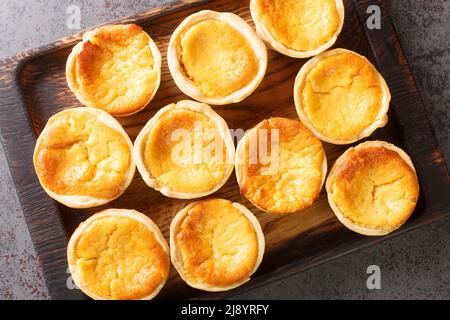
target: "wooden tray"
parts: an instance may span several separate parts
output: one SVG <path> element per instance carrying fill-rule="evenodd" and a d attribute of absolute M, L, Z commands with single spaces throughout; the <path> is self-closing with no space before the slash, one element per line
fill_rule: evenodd
<path fill-rule="evenodd" d="M 67 240 L 79 223 L 95 212 L 105 208 L 132 208 L 148 214 L 159 226 L 167 240 L 169 225 L 174 214 L 190 201 L 167 198 L 146 186 L 138 173 L 125 194 L 113 202 L 102 207 L 86 210 L 70 209 L 51 200 L 40 186 L 33 168 L 32 155 L 36 139 L 49 117 L 65 108 L 81 105 L 67 87 L 65 76 L 65 63 L 71 49 L 81 37 L 76 35 L 39 48 L 22 53 L 0 62 L 0 121 L 1 135 L 19 198 L 52 298 L 86 298 L 79 290 L 69 290 L 66 256 Z M 416 211 L 408 222 L 397 234 L 416 228 L 449 214 L 449 180 L 448 171 L 418 91 L 383 1 L 377 3 L 382 6 L 382 30 L 365 30 L 366 8 L 375 1 L 357 1 L 345 0 L 346 18 L 344 28 L 335 46 L 354 50 L 370 58 L 386 78 L 393 97 L 387 126 L 375 132 L 370 138 L 389 141 L 405 149 L 411 156 L 416 166 L 422 191 Z M 297 214 L 281 217 L 262 213 L 240 196 L 234 174 L 227 184 L 213 195 L 242 203 L 250 208 L 257 216 L 262 225 L 266 239 L 266 254 L 259 270 L 248 284 L 231 292 L 237 292 L 294 273 L 365 246 L 373 244 L 387 238 L 363 237 L 346 229 L 335 217 L 328 205 L 324 191 L 312 208 Z M 120 120 L 132 140 L 155 112 L 167 104 L 187 98 L 176 87 L 169 74 L 166 58 L 167 45 L 171 34 L 179 23 L 190 14 L 203 9 L 235 12 L 252 25 L 247 1 L 234 0 L 199 1 L 185 0 L 178 3 L 150 10 L 118 22 L 134 22 L 142 26 L 156 42 L 163 55 L 162 84 L 154 100 L 143 112 Z M 214 108 L 226 120 L 230 128 L 250 128 L 263 119 L 273 116 L 282 116 L 297 119 L 292 94 L 295 76 L 305 60 L 296 60 L 269 50 L 269 63 L 267 75 L 258 90 L 240 104 Z M 172 267 L 169 281 L 157 298 L 223 298 L 227 294 L 210 294 L 192 289 L 184 284 Z M 329 165 L 348 147 L 325 144 Z"/>

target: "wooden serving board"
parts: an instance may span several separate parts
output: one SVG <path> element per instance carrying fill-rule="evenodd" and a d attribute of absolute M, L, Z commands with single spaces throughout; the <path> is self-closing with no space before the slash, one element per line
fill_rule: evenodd
<path fill-rule="evenodd" d="M 102 207 L 85 210 L 70 209 L 51 200 L 40 186 L 33 167 L 32 156 L 36 139 L 49 117 L 64 109 L 81 105 L 70 91 L 65 81 L 65 62 L 72 48 L 81 38 L 80 34 L 39 48 L 22 53 L 0 62 L 0 121 L 1 135 L 19 198 L 52 298 L 85 298 L 81 291 L 69 289 L 66 256 L 66 247 L 68 239 L 78 224 L 94 213 L 106 208 L 131 208 L 143 212 L 154 220 L 168 241 L 170 222 L 176 213 L 190 201 L 167 198 L 146 186 L 138 172 L 127 191 L 118 199 Z M 346 17 L 344 28 L 335 46 L 350 49 L 367 56 L 385 76 L 393 97 L 387 126 L 376 131 L 370 138 L 392 142 L 407 151 L 415 163 L 421 186 L 421 196 L 415 212 L 406 225 L 394 234 L 399 234 L 438 219 L 450 213 L 449 198 L 450 193 L 448 171 L 418 91 L 383 1 L 345 0 Z M 186 298 L 219 298 L 305 269 L 354 250 L 388 238 L 363 237 L 346 229 L 335 217 L 328 204 L 324 189 L 319 200 L 310 208 L 300 213 L 287 216 L 275 216 L 259 211 L 241 196 L 233 174 L 226 185 L 210 197 L 221 197 L 244 204 L 255 213 L 263 228 L 266 240 L 266 252 L 262 265 L 249 283 L 228 293 L 212 294 L 192 289 L 183 282 L 172 267 L 169 281 L 157 298 L 163 299 Z M 166 105 L 186 98 L 175 85 L 169 73 L 166 57 L 167 46 L 172 32 L 186 16 L 203 9 L 234 12 L 253 25 L 248 8 L 249 1 L 233 0 L 193 1 L 185 0 L 178 3 L 154 9 L 117 22 L 133 22 L 142 26 L 156 42 L 163 55 L 162 82 L 156 97 L 144 111 L 129 117 L 119 119 L 132 140 L 155 112 Z M 264 80 L 255 93 L 239 104 L 214 108 L 227 122 L 230 128 L 250 128 L 265 118 L 276 116 L 298 119 L 294 106 L 293 93 L 294 78 L 307 59 L 295 60 L 269 50 L 268 70 Z M 371 4 L 379 4 L 382 8 L 382 30 L 366 30 L 366 9 Z M 324 143 L 329 166 L 350 146 L 338 146 Z"/>

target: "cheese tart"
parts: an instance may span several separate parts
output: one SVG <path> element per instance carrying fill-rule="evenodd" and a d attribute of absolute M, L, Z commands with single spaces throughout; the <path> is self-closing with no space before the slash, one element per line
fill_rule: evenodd
<path fill-rule="evenodd" d="M 261 122 L 250 130 L 246 134 L 239 142 L 236 153 L 235 166 L 237 180 L 242 195 L 258 208 L 269 213 L 278 214 L 287 214 L 300 211 L 311 206 L 318 197 L 326 176 L 327 168 L 326 156 L 321 141 L 314 136 L 300 121 L 292 120 L 285 118 L 270 118 Z"/>
<path fill-rule="evenodd" d="M 176 84 L 182 92 L 196 100 L 213 105 L 221 105 L 235 103 L 243 100 L 257 88 L 265 75 L 267 64 L 267 52 L 264 44 L 249 25 L 237 15 L 230 13 L 221 13 L 208 10 L 204 10 L 196 13 L 185 19 L 177 28 L 171 37 L 168 49 L 168 61 L 170 72 Z"/>
<path fill-rule="evenodd" d="M 411 215 L 416 205 L 419 195 L 419 185 L 414 166 L 409 156 L 401 149 L 389 143 L 381 141 L 368 141 L 351 148 L 338 158 L 332 168 L 326 183 L 326 188 L 330 205 L 337 217 L 347 228 L 361 234 L 371 236 L 378 236 L 385 235 L 401 227 Z"/>
<path fill-rule="evenodd" d="M 285 55 L 295 58 L 307 58 L 318 54 L 330 48 L 335 42 L 342 29 L 344 22 L 344 7 L 343 0 L 250 0 L 250 7 L 251 14 L 256 27 L 257 34 L 275 50 Z"/>
<path fill-rule="evenodd" d="M 170 226 L 170 239 L 171 261 L 183 280 L 191 287 L 207 291 L 226 291 L 237 287 L 248 281 L 253 273 L 258 269 L 263 257 L 265 244 L 264 237 L 259 223 L 255 216 L 244 206 L 222 199 L 210 199 L 192 203 L 177 213 Z"/>
<path fill-rule="evenodd" d="M 169 248 L 157 225 L 149 218 L 143 214 L 134 210 L 118 209 L 107 209 L 91 216 L 78 227 L 71 237 L 68 245 L 67 254 L 69 267 L 74 283 L 88 296 L 97 300 L 148 300 L 156 296 L 165 284 L 170 270 Z"/>
<path fill-rule="evenodd" d="M 86 106 L 102 109 L 114 116 L 127 116 L 139 112 L 152 100 L 159 87 L 161 75 L 161 55 L 156 45 L 147 33 L 140 27 L 134 24 L 125 25 L 110 25 L 101 27 L 85 33 L 81 42 L 75 46 L 69 56 L 66 66 L 66 76 L 69 87 L 75 94 L 79 101 Z"/>
<path fill-rule="evenodd" d="M 296 109 L 301 120 L 317 137 L 324 141 L 335 144 L 348 144 L 369 136 L 378 128 L 383 127 L 387 122 L 388 118 L 387 114 L 391 97 L 388 87 L 383 77 L 371 63 L 364 57 L 354 52 L 344 49 L 333 49 L 313 58 L 303 65 L 295 81 L 294 94 Z"/>
<path fill-rule="evenodd" d="M 166 196 L 181 199 L 188 199 L 206 196 L 214 192 L 224 185 L 233 171 L 235 150 L 232 138 L 226 122 L 206 104 L 186 100 L 171 104 L 163 108 L 154 115 L 140 132 L 135 142 L 133 154 L 138 169 L 144 181 L 152 188 L 159 191 Z"/>
<path fill-rule="evenodd" d="M 352 51 L 344 49 L 336 49 L 322 53 L 304 64 L 297 76 L 294 88 L 295 105 L 300 119 L 320 140 L 335 144 L 348 144 L 364 138 L 372 134 L 376 129 L 384 126 L 387 122 L 388 118 L 387 114 L 391 97 L 388 87 L 383 77 L 371 63 L 364 57 Z"/>
<path fill-rule="evenodd" d="M 43 188 L 52 198 L 69 207 L 76 208 L 87 208 L 102 205 L 116 199 L 127 189 L 133 178 L 135 170 L 135 166 L 132 156 L 132 143 L 123 128 L 114 118 L 104 111 L 88 107 L 67 109 L 58 113 L 50 118 L 37 141 L 34 152 L 33 160 L 36 173 Z"/>

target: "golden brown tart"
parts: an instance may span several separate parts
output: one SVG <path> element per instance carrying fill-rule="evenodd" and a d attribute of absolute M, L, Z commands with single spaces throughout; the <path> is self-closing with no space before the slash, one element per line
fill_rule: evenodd
<path fill-rule="evenodd" d="M 70 272 L 75 283 L 85 294 L 94 299 L 103 300 L 142 300 L 151 299 L 158 294 L 166 282 L 170 270 L 169 248 L 159 229 L 150 218 L 134 210 L 118 209 L 108 209 L 95 214 L 85 221 L 76 229 L 69 242 L 67 255 Z"/>
<path fill-rule="evenodd" d="M 344 6 L 342 0 L 251 0 L 250 5 L 251 14 L 257 30 L 258 35 L 265 41 L 275 50 L 285 55 L 296 58 L 304 58 L 316 55 L 331 47 L 335 42 L 342 29 L 344 21 Z"/>
<path fill-rule="evenodd" d="M 360 234 L 371 236 L 378 236 L 387 234 L 397 229 L 405 223 L 412 213 L 416 205 L 419 195 L 419 184 L 412 161 L 404 151 L 389 143 L 381 141 L 368 141 L 347 150 L 336 162 L 332 168 L 326 183 L 329 203 L 337 217 L 346 227 Z"/>
<path fill-rule="evenodd" d="M 168 50 L 168 62 L 170 71 L 178 88 L 193 99 L 213 105 L 220 105 L 234 103 L 241 101 L 251 94 L 258 87 L 264 76 L 267 65 L 267 52 L 264 44 L 249 25 L 237 15 L 230 13 L 222 13 L 206 10 L 191 15 L 180 24 L 171 37 Z"/>
<path fill-rule="evenodd" d="M 271 118 L 261 122 L 248 132 L 240 141 L 237 148 L 235 163 L 237 181 L 240 187 L 241 194 L 245 196 L 249 201 L 262 210 L 275 214 L 285 214 L 297 212 L 311 206 L 318 197 L 327 172 L 327 162 L 325 153 L 321 143 L 301 122 L 284 118 Z"/>
<path fill-rule="evenodd" d="M 364 57 L 354 52 L 343 49 L 335 49 L 321 54 L 308 61 L 301 69 L 296 79 L 294 90 L 294 95 L 297 112 L 302 122 L 320 139 L 327 142 L 337 144 L 348 144 L 368 136 L 379 127 L 383 127 L 388 121 L 387 113 L 391 96 L 385 80 L 372 64 Z"/>
<path fill-rule="evenodd" d="M 134 24 L 126 25 L 110 25 L 101 27 L 85 33 L 81 42 L 74 47 L 68 59 L 66 67 L 66 76 L 69 86 L 80 102 L 87 106 L 102 109 L 114 116 L 125 116 L 133 114 L 143 109 L 153 98 L 160 84 L 161 55 L 156 45 L 146 32 L 140 27 Z"/>
<path fill-rule="evenodd" d="M 171 224 L 170 235 L 171 260 L 183 280 L 192 287 L 207 291 L 223 291 L 235 288 L 250 280 L 250 276 L 256 271 L 262 260 L 265 245 L 264 236 L 258 221 L 250 211 L 242 205 L 221 199 L 213 199 L 193 202 L 177 213 Z"/>
<path fill-rule="evenodd" d="M 117 120 L 104 111 L 92 108 L 75 108 L 62 111 L 51 117 L 39 137 L 35 147 L 33 159 L 36 173 L 43 188 L 54 199 L 72 208 L 86 208 L 102 205 L 115 199 L 123 193 L 132 181 L 135 170 L 135 166 L 132 156 L 132 144 L 128 136 Z"/>
<path fill-rule="evenodd" d="M 154 115 L 140 132 L 135 142 L 133 155 L 139 171 L 147 185 L 169 197 L 185 199 L 197 198 L 213 193 L 225 184 L 234 169 L 234 145 L 226 122 L 215 112 L 208 105 L 192 101 L 181 101 L 176 104 L 171 104 L 163 108 Z"/>

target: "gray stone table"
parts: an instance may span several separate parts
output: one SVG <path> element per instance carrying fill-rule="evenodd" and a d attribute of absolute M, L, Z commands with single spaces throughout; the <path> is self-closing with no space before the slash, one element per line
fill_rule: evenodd
<path fill-rule="evenodd" d="M 237 298 L 263 299 L 268 298 L 292 299 L 381 298 L 386 299 L 409 298 L 450 298 L 450 218 L 343 257 L 306 271 L 241 294 Z M 450 0 L 398 0 L 391 3 L 391 13 L 402 43 L 433 123 L 448 160 L 450 153 L 449 133 L 450 87 L 450 30 L 448 24 L 450 20 Z M 72 4 L 81 7 L 81 28 L 87 27 L 123 17 L 170 1 L 158 0 L 134 0 L 130 1 L 96 0 L 0 0 L 0 57 L 12 55 L 19 51 L 41 45 L 76 32 L 66 27 L 67 9 Z M 49 296 L 15 192 L 2 147 L 0 143 L 0 299 L 47 299 Z M 368 290 L 366 286 L 366 267 L 373 264 L 381 266 L 381 290 Z"/>

